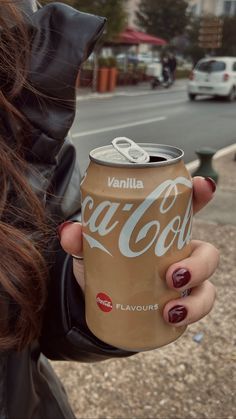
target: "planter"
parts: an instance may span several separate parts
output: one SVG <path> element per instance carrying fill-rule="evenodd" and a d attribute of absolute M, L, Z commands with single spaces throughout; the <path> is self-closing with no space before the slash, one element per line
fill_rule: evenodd
<path fill-rule="evenodd" d="M 108 81 L 108 77 L 109 69 L 104 67 L 98 70 L 97 90 L 100 94 L 101 93 L 107 92 Z"/>
<path fill-rule="evenodd" d="M 108 82 L 108 91 L 110 92 L 114 91 L 117 83 L 117 77 L 118 73 L 116 68 L 114 67 L 109 69 Z"/>

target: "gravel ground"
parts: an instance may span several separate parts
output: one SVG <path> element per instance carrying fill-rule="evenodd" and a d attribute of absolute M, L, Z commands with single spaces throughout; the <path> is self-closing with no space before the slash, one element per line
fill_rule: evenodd
<path fill-rule="evenodd" d="M 188 328 L 184 335 L 177 341 L 161 349 L 138 354 L 130 358 L 125 359 L 109 360 L 101 363 L 85 364 L 66 362 L 52 362 L 54 368 L 64 384 L 77 419 L 96 419 L 100 418 L 175 419 L 205 418 L 210 419 L 236 419 L 236 407 L 234 394 L 236 386 L 235 365 L 236 357 L 234 320 L 235 322 L 236 300 L 235 285 L 236 271 L 235 260 L 236 253 L 235 249 L 236 223 L 224 224 L 224 216 L 219 224 L 210 220 L 202 219 L 200 214 L 194 223 L 194 237 L 211 242 L 219 248 L 221 253 L 221 260 L 220 265 L 212 280 L 217 288 L 217 300 L 213 311 L 204 319 Z M 232 153 L 215 161 L 214 165 L 220 176 L 218 189 L 232 191 L 235 197 L 236 187 L 235 164 Z M 200 342 L 195 341 L 197 333 L 202 338 Z M 222 203 L 222 215 L 224 204 Z"/>

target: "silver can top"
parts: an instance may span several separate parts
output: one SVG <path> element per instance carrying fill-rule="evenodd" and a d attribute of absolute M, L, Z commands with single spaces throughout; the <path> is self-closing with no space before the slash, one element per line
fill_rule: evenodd
<path fill-rule="evenodd" d="M 89 154 L 90 160 L 98 164 L 109 166 L 126 167 L 130 168 L 139 167 L 149 167 L 164 166 L 174 164 L 183 159 L 184 153 L 181 149 L 173 146 L 151 143 L 137 143 L 138 148 L 144 149 L 145 154 L 149 155 L 149 161 L 130 161 L 130 157 L 126 158 L 126 151 L 127 147 L 124 143 L 123 149 L 123 153 L 118 151 L 112 144 L 93 149 Z M 122 143 L 118 145 L 122 150 Z"/>

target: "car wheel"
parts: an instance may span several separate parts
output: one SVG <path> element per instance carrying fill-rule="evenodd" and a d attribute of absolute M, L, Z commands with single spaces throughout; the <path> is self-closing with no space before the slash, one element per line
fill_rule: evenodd
<path fill-rule="evenodd" d="M 227 99 L 230 103 L 231 102 L 235 101 L 236 95 L 235 87 L 231 87 L 233 88 L 231 89 L 229 95 L 228 93 Z"/>
<path fill-rule="evenodd" d="M 196 94 L 190 93 L 188 95 L 190 101 L 194 101 L 196 97 Z"/>

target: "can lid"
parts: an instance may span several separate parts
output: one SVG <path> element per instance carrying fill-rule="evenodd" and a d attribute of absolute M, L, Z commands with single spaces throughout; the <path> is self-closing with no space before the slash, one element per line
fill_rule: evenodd
<path fill-rule="evenodd" d="M 112 145 L 105 146 L 96 148 L 91 151 L 89 156 L 91 161 L 95 162 L 102 165 L 132 168 L 137 167 L 147 167 L 164 166 L 174 164 L 183 159 L 184 153 L 181 149 L 173 146 L 160 144 L 150 143 L 138 143 L 137 146 L 141 148 L 144 152 L 148 154 L 149 161 L 143 162 L 136 162 L 134 163 L 130 161 Z"/>
<path fill-rule="evenodd" d="M 112 143 L 113 147 L 130 162 L 133 163 L 145 163 L 149 162 L 150 158 L 149 154 L 142 148 L 140 146 L 130 139 L 126 137 L 118 137 L 111 141 L 113 142 Z"/>

